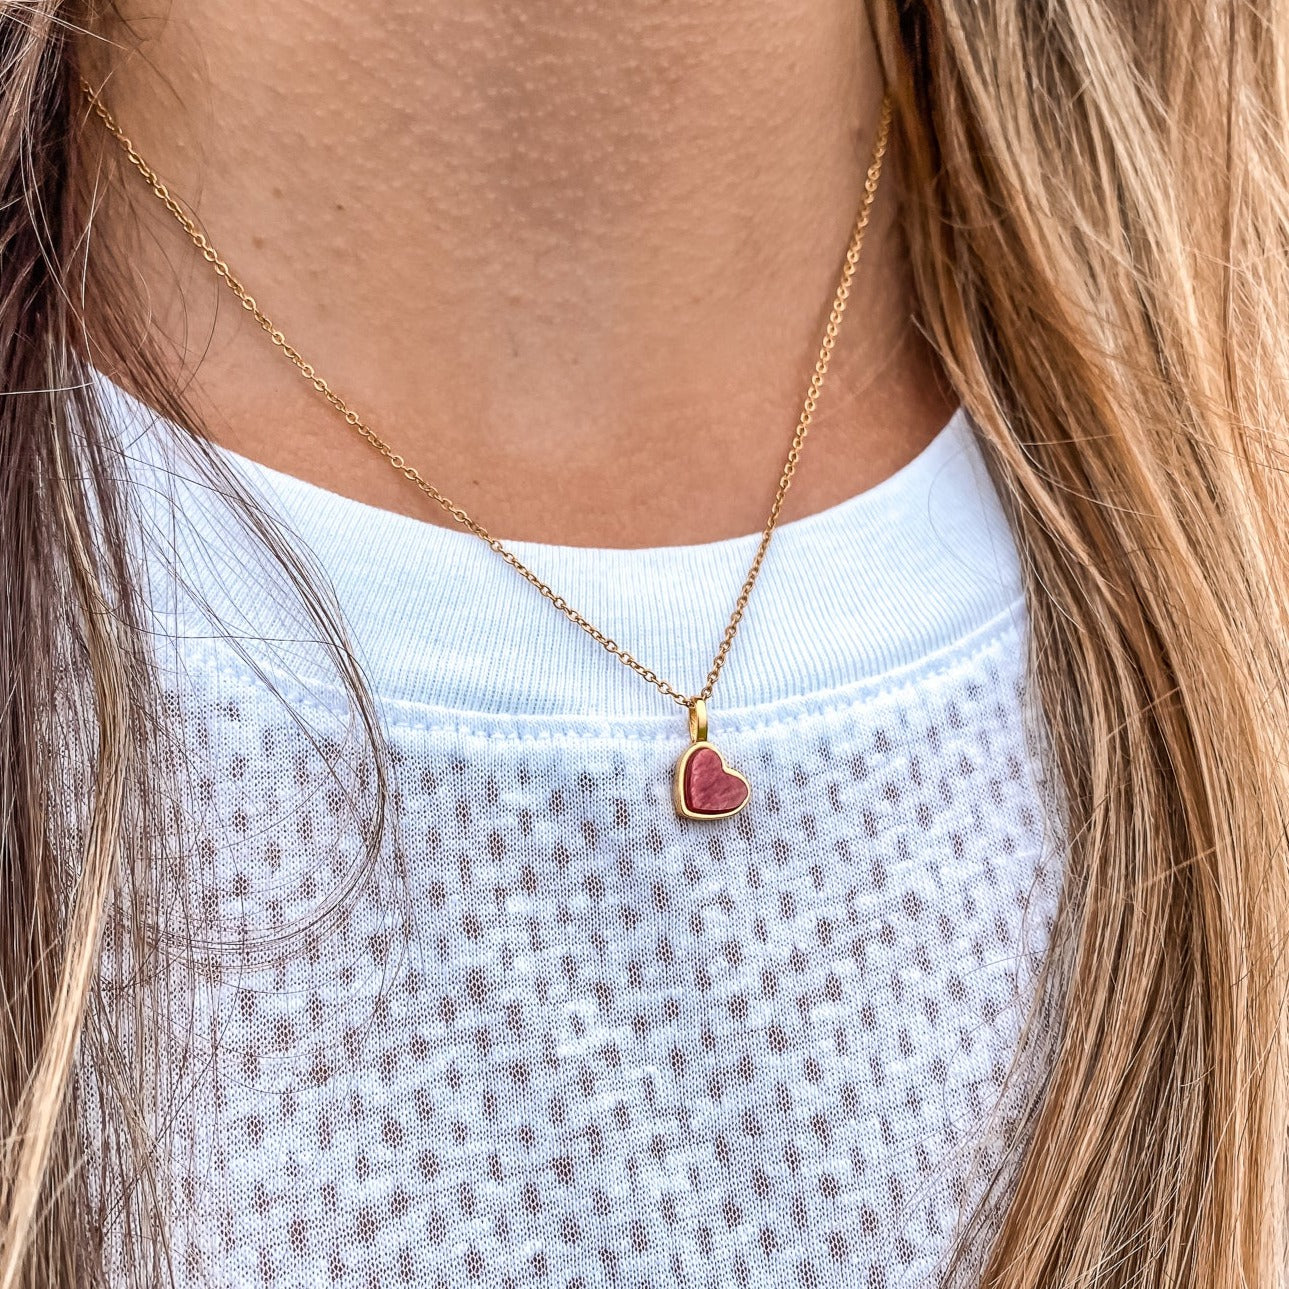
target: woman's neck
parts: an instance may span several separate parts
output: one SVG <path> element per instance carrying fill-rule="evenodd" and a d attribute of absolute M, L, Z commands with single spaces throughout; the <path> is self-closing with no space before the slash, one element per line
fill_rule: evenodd
<path fill-rule="evenodd" d="M 613 5 L 547 0 L 517 6 L 493 0 L 394 0 L 380 11 L 332 0 L 215 6 L 172 0 L 164 27 L 136 21 L 140 52 L 117 66 L 104 95 L 149 162 L 186 198 L 246 286 L 300 350 L 414 464 L 500 535 L 583 544 L 633 545 L 706 540 L 759 528 L 797 414 L 860 195 L 882 95 L 872 43 L 853 0 Z M 160 206 L 131 174 L 132 207 L 156 230 L 138 268 L 158 325 L 198 373 L 197 402 L 211 436 L 242 453 L 360 500 L 430 518 L 423 498 L 348 431 L 218 286 Z M 888 175 L 790 514 L 821 508 L 874 483 L 910 458 L 946 420 L 952 405 L 910 320 L 912 296 L 899 240 L 895 184 Z"/>

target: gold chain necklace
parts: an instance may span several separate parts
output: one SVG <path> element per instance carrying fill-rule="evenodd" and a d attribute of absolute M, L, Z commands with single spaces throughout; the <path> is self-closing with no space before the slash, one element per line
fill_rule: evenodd
<path fill-rule="evenodd" d="M 889 94 L 884 98 L 863 194 L 818 355 L 776 493 L 757 548 L 702 689 L 691 696 L 679 691 L 584 617 L 465 510 L 453 502 L 379 436 L 294 347 L 244 287 L 198 225 L 138 151 L 87 81 L 81 84 L 95 113 L 125 152 L 128 159 L 245 310 L 300 373 L 371 447 L 461 526 L 481 539 L 566 617 L 622 663 L 688 711 L 690 743 L 675 765 L 673 799 L 678 815 L 692 819 L 724 819 L 744 809 L 751 795 L 747 779 L 731 767 L 708 739 L 707 706 L 734 641 L 767 552 L 801 456 L 834 349 L 867 230 L 889 140 L 892 106 Z"/>

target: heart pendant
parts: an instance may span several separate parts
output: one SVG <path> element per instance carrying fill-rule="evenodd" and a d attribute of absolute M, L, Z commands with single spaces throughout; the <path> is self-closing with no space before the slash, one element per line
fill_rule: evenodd
<path fill-rule="evenodd" d="M 674 781 L 674 805 L 679 816 L 692 819 L 720 819 L 730 817 L 744 808 L 750 798 L 750 787 L 746 778 L 736 770 L 729 767 L 716 747 L 707 741 L 707 725 L 705 703 L 699 698 L 690 709 L 690 727 L 691 743 L 677 762 Z"/>

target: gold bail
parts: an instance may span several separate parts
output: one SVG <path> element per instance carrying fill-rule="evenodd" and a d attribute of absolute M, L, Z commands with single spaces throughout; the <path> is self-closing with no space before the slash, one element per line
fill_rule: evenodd
<path fill-rule="evenodd" d="M 691 742 L 703 742 L 707 741 L 708 724 L 706 704 L 702 698 L 695 698 L 689 708 L 689 729 Z"/>

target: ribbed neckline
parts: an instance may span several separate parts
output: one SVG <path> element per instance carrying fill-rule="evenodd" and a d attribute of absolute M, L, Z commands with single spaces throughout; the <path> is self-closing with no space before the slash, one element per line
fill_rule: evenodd
<path fill-rule="evenodd" d="M 1019 621 L 1021 588 L 1015 544 L 966 415 L 961 408 L 914 460 L 876 486 L 827 509 L 780 525 L 712 706 L 747 713 L 914 667 L 995 626 L 1008 629 Z M 280 520 L 333 588 L 377 698 L 482 715 L 603 717 L 618 720 L 676 718 L 676 706 L 569 623 L 482 542 L 465 532 L 354 501 L 220 447 L 214 454 Z M 677 687 L 692 692 L 702 684 L 760 534 L 709 543 L 635 549 L 588 548 L 529 542 L 506 543 L 575 608 Z M 188 460 L 174 429 L 104 376 L 98 390 L 124 445 L 126 457 L 167 536 L 167 555 L 184 561 L 184 576 L 217 611 L 221 604 L 238 615 L 241 635 L 257 630 L 256 563 L 239 528 L 227 522 L 228 504 Z M 182 516 L 184 535 L 172 532 L 174 515 Z"/>

